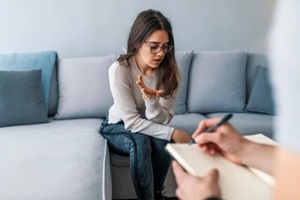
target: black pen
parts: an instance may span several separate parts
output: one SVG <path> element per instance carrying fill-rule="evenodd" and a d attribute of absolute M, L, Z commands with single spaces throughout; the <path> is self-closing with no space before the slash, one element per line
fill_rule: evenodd
<path fill-rule="evenodd" d="M 232 114 L 228 114 L 226 115 L 217 123 L 206 129 L 204 132 L 210 132 L 212 131 L 216 128 L 225 123 L 234 115 Z M 195 143 L 194 139 L 192 139 L 189 143 L 190 145 L 194 143 Z"/>

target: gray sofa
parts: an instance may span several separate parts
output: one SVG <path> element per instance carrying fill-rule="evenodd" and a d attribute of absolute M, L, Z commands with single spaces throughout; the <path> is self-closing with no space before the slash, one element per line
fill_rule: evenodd
<path fill-rule="evenodd" d="M 128 158 L 110 153 L 106 141 L 99 133 L 99 127 L 113 101 L 109 89 L 107 72 L 109 67 L 116 59 L 116 55 L 80 58 L 58 58 L 56 52 L 38 52 L 7 54 L 0 55 L 0 175 L 0 199 L 26 200 L 37 199 L 49 200 L 64 199 L 81 200 L 110 199 L 126 199 L 135 198 L 135 194 L 130 176 Z M 250 53 L 246 50 L 231 50 L 229 51 L 180 51 L 176 52 L 176 58 L 182 70 L 182 82 L 176 103 L 175 114 L 170 125 L 192 134 L 200 121 L 205 118 L 220 117 L 228 113 L 235 113 L 230 122 L 244 135 L 259 133 L 272 137 L 272 123 L 275 116 L 270 85 L 267 78 L 267 58 L 262 54 Z M 37 79 L 36 83 L 42 86 L 36 90 L 24 93 L 24 89 L 19 91 L 15 88 L 28 85 L 32 87 L 31 81 L 24 81 L 25 74 L 31 77 L 41 75 L 41 80 Z M 170 169 L 165 186 L 166 196 L 175 196 L 176 183 Z M 34 101 L 28 102 L 25 97 L 30 93 L 32 98 L 38 92 L 43 94 L 35 97 Z M 7 71 L 19 70 L 23 74 L 13 73 L 7 76 Z M 45 108 L 41 107 L 41 96 L 44 104 Z M 22 105 L 17 109 L 12 105 Z M 9 95 L 3 95 L 14 93 L 9 100 Z M 36 107 L 40 108 L 34 113 Z"/>

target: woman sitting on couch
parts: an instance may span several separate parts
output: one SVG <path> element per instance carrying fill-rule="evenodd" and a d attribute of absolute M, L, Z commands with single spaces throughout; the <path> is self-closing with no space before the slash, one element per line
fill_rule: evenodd
<path fill-rule="evenodd" d="M 166 175 L 170 165 L 170 157 L 163 149 L 168 141 L 172 140 L 176 142 L 186 142 L 190 141 L 190 137 L 186 132 L 167 126 L 174 114 L 175 98 L 178 92 L 180 76 L 179 69 L 176 62 L 174 54 L 174 42 L 171 24 L 167 18 L 159 12 L 154 10 L 147 10 L 139 13 L 132 27 L 129 36 L 127 48 L 127 53 L 120 56 L 116 62 L 110 67 L 109 74 L 110 88 L 115 102 L 109 111 L 109 115 L 102 125 L 100 131 L 103 136 L 107 139 L 110 146 L 111 151 L 117 154 L 122 155 L 130 155 L 130 164 L 131 174 L 138 199 L 163 199 L 162 192 Z"/>

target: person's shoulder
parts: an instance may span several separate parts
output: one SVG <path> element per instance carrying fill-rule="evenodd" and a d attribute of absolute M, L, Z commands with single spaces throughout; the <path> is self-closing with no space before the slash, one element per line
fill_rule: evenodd
<path fill-rule="evenodd" d="M 109 74 L 111 75 L 120 77 L 121 76 L 127 76 L 127 78 L 130 72 L 129 68 L 127 67 L 123 64 L 118 61 L 116 61 L 110 66 L 109 70 Z"/>
<path fill-rule="evenodd" d="M 110 70 L 117 71 L 128 71 L 128 67 L 127 67 L 123 64 L 118 61 L 116 61 L 110 66 L 109 70 L 112 71 Z"/>

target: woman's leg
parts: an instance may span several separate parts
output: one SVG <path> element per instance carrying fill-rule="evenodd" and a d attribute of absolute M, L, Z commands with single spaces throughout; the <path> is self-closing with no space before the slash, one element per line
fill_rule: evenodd
<path fill-rule="evenodd" d="M 100 131 L 103 137 L 107 139 L 111 149 L 114 153 L 122 155 L 129 155 L 130 159 L 130 165 L 131 175 L 138 199 L 145 200 L 153 200 L 154 198 L 153 176 L 151 156 L 151 137 L 143 134 L 137 133 L 132 133 L 124 128 L 124 124 L 116 124 L 110 125 L 104 121 L 101 126 Z"/>
<path fill-rule="evenodd" d="M 171 158 L 168 153 L 164 149 L 168 141 L 152 137 L 152 164 L 153 168 L 154 184 L 154 188 L 155 192 L 160 192 L 163 190 L 164 186 L 164 182 L 171 162 Z"/>

